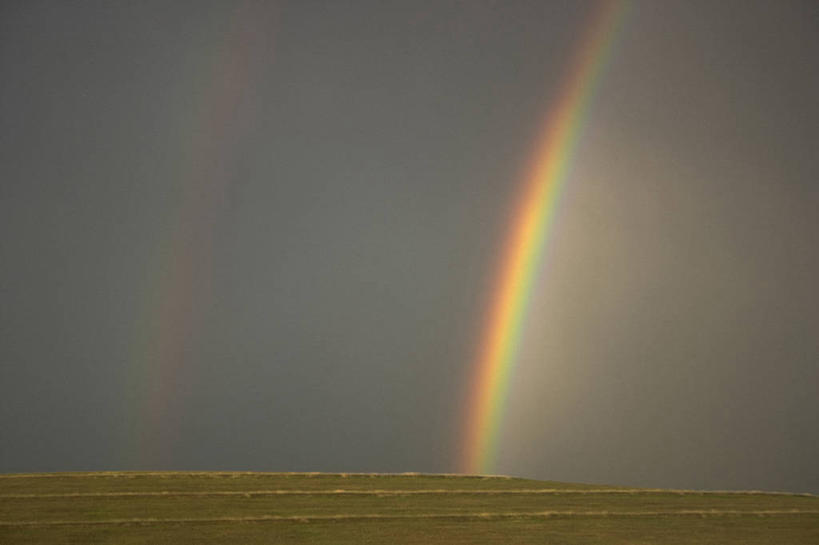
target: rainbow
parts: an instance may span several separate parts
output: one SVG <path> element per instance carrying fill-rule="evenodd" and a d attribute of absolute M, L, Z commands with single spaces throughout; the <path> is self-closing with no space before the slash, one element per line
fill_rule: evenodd
<path fill-rule="evenodd" d="M 585 124 L 591 102 L 628 7 L 627 0 L 603 1 L 594 11 L 585 33 L 578 45 L 556 100 L 547 117 L 543 132 L 537 144 L 533 163 L 525 179 L 504 246 L 495 286 L 483 328 L 482 343 L 473 371 L 466 416 L 466 433 L 461 470 L 466 473 L 491 473 L 495 466 L 510 377 L 514 370 L 528 302 L 554 218 L 562 187 L 566 181 L 580 134 Z"/>
<path fill-rule="evenodd" d="M 169 216 L 159 218 L 153 259 L 148 264 L 145 301 L 136 325 L 130 366 L 132 370 L 129 413 L 134 425 L 124 455 L 136 469 L 167 467 L 184 415 L 184 401 L 190 380 L 195 350 L 206 323 L 211 297 L 214 239 L 222 217 L 226 190 L 236 177 L 237 153 L 251 126 L 246 105 L 252 98 L 258 79 L 273 61 L 274 32 L 277 21 L 277 8 L 262 3 L 244 1 L 235 3 L 226 10 L 227 20 L 210 35 L 211 48 L 206 51 L 191 51 L 191 60 L 204 59 L 197 71 L 194 65 L 179 67 L 194 76 L 189 86 L 191 94 L 189 102 L 179 107 L 178 115 L 182 122 L 179 160 L 169 181 L 176 202 L 168 208 Z"/>

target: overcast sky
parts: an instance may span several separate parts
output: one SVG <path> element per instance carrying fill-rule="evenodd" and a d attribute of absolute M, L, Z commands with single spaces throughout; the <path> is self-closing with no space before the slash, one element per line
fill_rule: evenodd
<path fill-rule="evenodd" d="M 124 469 L 217 469 L 291 471 L 456 471 L 462 445 L 463 409 L 514 197 L 594 3 L 537 1 L 49 2 L 20 0 L 0 4 L 0 472 Z M 813 1 L 645 1 L 634 2 L 592 103 L 532 300 L 504 424 L 497 473 L 548 479 L 662 487 L 772 489 L 819 492 L 819 4 Z"/>

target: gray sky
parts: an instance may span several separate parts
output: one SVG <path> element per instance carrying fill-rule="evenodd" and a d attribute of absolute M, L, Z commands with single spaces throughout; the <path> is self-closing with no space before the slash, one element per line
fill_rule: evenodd
<path fill-rule="evenodd" d="M 121 469 L 213 469 L 443 472 L 456 470 L 466 393 L 510 211 L 537 136 L 594 4 L 581 2 L 38 2 L 10 1 L 0 5 L 0 472 Z M 815 2 L 637 2 L 633 6 L 592 105 L 532 300 L 505 421 L 497 472 L 538 478 L 665 487 L 776 489 L 819 492 L 819 153 L 819 8 Z"/>

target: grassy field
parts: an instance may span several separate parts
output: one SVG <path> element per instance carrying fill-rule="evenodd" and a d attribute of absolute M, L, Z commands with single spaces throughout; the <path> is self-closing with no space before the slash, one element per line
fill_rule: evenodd
<path fill-rule="evenodd" d="M 0 474 L 0 543 L 118 543 L 184 544 L 215 543 L 309 543 L 332 544 L 357 543 L 482 543 L 627 544 L 643 543 L 676 544 L 819 544 L 819 496 L 749 492 L 705 492 L 641 489 L 496 477 L 429 475 L 314 474 L 189 472 L 125 473 Z"/>

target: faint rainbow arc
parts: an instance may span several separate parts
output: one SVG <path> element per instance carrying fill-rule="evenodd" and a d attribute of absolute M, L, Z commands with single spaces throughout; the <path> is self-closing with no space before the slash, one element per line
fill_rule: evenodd
<path fill-rule="evenodd" d="M 498 451 L 500 431 L 511 375 L 514 369 L 528 303 L 546 242 L 550 233 L 562 187 L 566 179 L 594 93 L 629 5 L 628 0 L 612 0 L 601 2 L 577 47 L 557 99 L 546 118 L 543 132 L 535 148 L 533 165 L 525 179 L 500 261 L 495 288 L 483 328 L 482 342 L 477 360 L 473 365 L 473 380 L 470 386 L 465 428 L 466 432 L 461 470 L 467 473 L 489 473 L 493 471 Z"/>
<path fill-rule="evenodd" d="M 131 358 L 131 401 L 127 409 L 135 424 L 124 447 L 133 467 L 144 468 L 157 467 L 165 455 L 172 454 L 184 403 L 174 399 L 183 396 L 179 385 L 191 375 L 191 349 L 201 332 L 204 311 L 210 300 L 210 276 L 213 263 L 214 237 L 221 219 L 224 194 L 233 180 L 237 149 L 252 123 L 242 105 L 250 100 L 260 75 L 273 60 L 274 33 L 278 20 L 277 6 L 249 0 L 230 5 L 225 26 L 214 32 L 211 50 L 197 53 L 208 60 L 199 70 L 201 77 L 191 83 L 190 88 L 199 92 L 182 108 L 183 132 L 188 138 L 183 144 L 173 180 L 179 201 L 165 220 L 148 270 L 143 309 L 138 317 Z"/>

